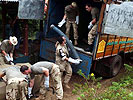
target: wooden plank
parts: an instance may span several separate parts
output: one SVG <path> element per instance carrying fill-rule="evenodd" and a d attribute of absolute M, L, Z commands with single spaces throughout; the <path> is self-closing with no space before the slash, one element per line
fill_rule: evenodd
<path fill-rule="evenodd" d="M 104 11 L 106 7 L 106 3 L 105 5 L 103 2 L 101 10 L 100 15 L 98 26 L 98 30 L 96 30 L 100 33 L 101 32 L 101 28 L 104 15 Z"/>
<path fill-rule="evenodd" d="M 28 25 L 27 21 L 29 20 L 24 20 L 24 55 L 27 56 L 28 56 Z"/>

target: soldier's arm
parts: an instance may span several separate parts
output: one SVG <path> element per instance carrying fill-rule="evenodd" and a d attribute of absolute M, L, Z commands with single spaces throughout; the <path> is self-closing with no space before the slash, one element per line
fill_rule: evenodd
<path fill-rule="evenodd" d="M 96 18 L 95 17 L 92 21 L 93 26 L 96 22 Z"/>
<path fill-rule="evenodd" d="M 48 77 L 49 75 L 49 70 L 48 69 L 44 69 L 43 71 L 45 76 Z"/>
<path fill-rule="evenodd" d="M 7 53 L 3 50 L 2 51 L 2 52 L 6 57 Z"/>
<path fill-rule="evenodd" d="M 13 53 L 10 53 L 10 57 L 13 58 Z"/>
<path fill-rule="evenodd" d="M 5 51 L 6 49 L 6 45 L 3 41 L 0 48 L 2 52 L 6 57 L 7 53 Z"/>
<path fill-rule="evenodd" d="M 6 76 L 5 75 L 4 71 L 3 73 L 0 74 L 0 81 L 4 81 L 7 85 L 7 81 L 5 81 L 2 77 Z"/>
<path fill-rule="evenodd" d="M 65 7 L 64 15 L 63 19 L 66 19 L 67 15 L 66 17 L 67 13 L 68 6 Z"/>
<path fill-rule="evenodd" d="M 33 87 L 34 85 L 34 79 L 31 79 L 30 82 L 30 87 Z"/>
<path fill-rule="evenodd" d="M 1 73 L 0 75 L 0 79 L 1 78 L 5 76 L 5 73 Z"/>
<path fill-rule="evenodd" d="M 30 75 L 29 82 L 29 87 L 33 87 L 34 83 L 35 76 L 32 72 Z"/>
<path fill-rule="evenodd" d="M 95 24 L 97 21 L 98 20 L 97 17 L 99 14 L 99 10 L 97 8 L 93 8 L 95 9 L 92 9 L 91 16 L 92 14 L 92 24 Z"/>
<path fill-rule="evenodd" d="M 59 49 L 59 54 L 62 59 L 63 60 L 64 60 L 68 61 L 68 57 L 67 56 L 63 51 L 62 49 Z"/>
<path fill-rule="evenodd" d="M 66 13 L 63 18 L 64 19 L 66 19 Z"/>

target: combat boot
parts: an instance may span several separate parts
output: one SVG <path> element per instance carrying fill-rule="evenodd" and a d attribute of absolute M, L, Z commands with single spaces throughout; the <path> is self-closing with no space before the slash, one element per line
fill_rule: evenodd
<path fill-rule="evenodd" d="M 75 38 L 74 43 L 75 46 L 79 44 L 78 43 L 76 39 Z"/>

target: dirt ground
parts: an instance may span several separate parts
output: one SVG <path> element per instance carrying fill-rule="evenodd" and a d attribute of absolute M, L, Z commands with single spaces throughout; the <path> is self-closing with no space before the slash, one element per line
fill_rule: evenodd
<path fill-rule="evenodd" d="M 64 96 L 62 100 L 77 100 L 77 97 L 80 97 L 78 95 L 74 95 L 72 92 L 72 91 L 74 88 L 74 83 L 78 83 L 83 84 L 85 81 L 82 77 L 77 74 L 73 73 L 73 74 L 69 83 L 70 89 L 65 89 L 64 87 Z M 122 68 L 118 75 L 115 77 L 107 79 L 102 79 L 101 81 L 102 87 L 100 91 L 97 92 L 99 92 L 103 91 L 106 87 L 110 86 L 113 81 L 119 81 L 120 78 L 126 74 L 122 74 L 125 73 L 125 69 L 123 68 Z M 52 91 L 48 91 L 46 95 L 46 98 L 43 100 L 56 100 L 56 98 L 55 93 L 53 96 Z M 129 62 L 128 63 L 128 64 L 133 66 L 133 60 Z M 34 99 L 30 99 L 33 100 L 41 100 L 37 98 L 32 98 Z"/>
<path fill-rule="evenodd" d="M 77 74 L 73 73 L 73 74 L 69 83 L 70 89 L 64 89 L 64 96 L 62 100 L 77 100 L 77 97 L 80 97 L 78 95 L 74 95 L 72 92 L 72 91 L 74 88 L 74 83 L 78 83 L 83 84 L 85 81 L 82 77 Z M 120 71 L 118 75 L 112 78 L 104 79 L 101 80 L 102 88 L 97 92 L 102 92 L 106 87 L 110 86 L 112 82 L 117 81 L 115 82 L 119 81 L 119 79 L 123 77 L 125 74 L 124 75 L 125 71 L 125 68 L 123 67 Z M 56 100 L 56 98 L 55 93 L 53 96 L 52 91 L 48 91 L 50 92 L 47 92 L 45 100 Z M 129 58 L 127 62 L 126 60 L 126 64 L 128 64 L 132 66 L 133 66 L 133 59 L 129 61 Z M 39 99 L 34 99 L 36 98 L 32 99 L 33 100 L 41 100 Z"/>
<path fill-rule="evenodd" d="M 70 89 L 65 89 L 64 87 L 64 96 L 62 100 L 77 100 L 77 96 L 78 98 L 79 96 L 72 93 L 72 91 L 74 88 L 74 83 L 76 83 L 83 84 L 85 81 L 82 77 L 77 74 L 73 73 L 73 74 L 69 83 Z M 102 92 L 106 87 L 110 86 L 113 81 L 119 81 L 120 78 L 126 74 L 122 74 L 125 73 L 125 69 L 123 68 L 122 68 L 118 75 L 115 77 L 107 79 L 102 79 L 101 82 L 102 86 L 101 84 L 102 88 L 97 92 Z M 52 93 L 52 91 L 48 91 L 46 95 L 46 98 L 43 100 L 56 100 L 56 98 L 55 94 Z M 128 64 L 133 66 L 133 60 L 129 62 L 128 63 Z M 32 99 L 30 100 L 41 100 L 43 99 L 34 98 Z"/>
<path fill-rule="evenodd" d="M 73 74 L 69 83 L 70 89 L 64 89 L 64 96 L 62 100 L 77 100 L 77 97 L 80 97 L 78 95 L 74 95 L 72 92 L 72 91 L 74 88 L 74 83 L 78 83 L 83 84 L 85 81 L 82 77 L 77 74 L 73 73 Z M 102 92 L 104 89 L 112 84 L 112 82 L 117 81 L 115 82 L 119 81 L 119 79 L 123 77 L 125 74 L 124 75 L 125 71 L 125 68 L 123 67 L 120 71 L 118 75 L 112 78 L 104 79 L 101 80 L 102 88 L 97 92 Z M 46 96 L 45 100 L 56 100 L 56 96 L 52 94 L 52 91 L 49 91 Z M 126 64 L 128 64 L 132 66 L 133 66 L 133 59 L 131 60 L 127 59 Z M 31 99 L 34 100 L 41 100 L 39 99 Z"/>
<path fill-rule="evenodd" d="M 74 95 L 72 92 L 72 91 L 74 88 L 74 83 L 78 83 L 83 84 L 85 82 L 82 77 L 76 74 L 73 74 L 71 80 L 70 79 L 69 86 L 72 88 L 68 89 L 64 89 L 64 96 L 62 100 L 77 100 L 78 95 Z M 110 86 L 113 81 L 119 81 L 119 79 L 125 74 L 122 74 L 126 71 L 124 70 L 126 69 L 122 68 L 118 75 L 115 77 L 107 79 L 102 79 L 101 82 L 102 86 L 102 90 L 99 91 L 99 92 L 104 90 L 106 87 Z M 56 96 L 52 94 L 52 91 L 48 91 L 50 92 L 47 92 L 46 99 L 44 100 L 56 100 Z M 31 100 L 39 100 L 41 99 L 36 99 L 38 98 L 35 99 L 35 98 L 33 99 Z"/>

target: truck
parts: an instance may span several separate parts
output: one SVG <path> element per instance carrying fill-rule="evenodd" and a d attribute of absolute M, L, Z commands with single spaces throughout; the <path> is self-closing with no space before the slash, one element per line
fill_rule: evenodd
<path fill-rule="evenodd" d="M 79 8 L 79 16 L 78 33 L 79 37 L 78 41 L 78 45 L 73 48 L 77 53 L 79 57 L 82 61 L 79 65 L 76 65 L 72 64 L 73 72 L 77 72 L 78 70 L 82 70 L 82 71 L 86 76 L 89 75 L 89 74 L 91 70 L 95 72 L 104 77 L 111 77 L 116 76 L 119 72 L 124 63 L 126 55 L 133 56 L 133 9 L 132 11 L 133 6 L 133 2 L 128 2 L 126 1 L 124 2 L 120 0 L 88 0 L 75 0 Z M 58 24 L 62 19 L 64 15 L 64 9 L 65 7 L 73 2 L 73 0 L 40 0 L 36 1 L 36 0 L 26 0 L 26 1 L 20 1 L 19 3 L 21 9 L 19 9 L 20 13 L 18 14 L 20 19 L 21 18 L 26 19 L 23 17 L 28 15 L 27 19 L 31 18 L 31 16 L 34 16 L 36 20 L 37 19 L 41 18 L 45 18 L 44 23 L 43 33 L 41 36 L 40 53 L 40 57 L 46 60 L 50 61 L 55 62 L 55 44 L 59 35 L 59 33 L 65 33 L 65 25 L 60 28 L 59 29 Z M 88 34 L 89 31 L 87 27 L 89 23 L 91 20 L 91 14 L 85 10 L 85 6 L 86 2 L 93 2 L 94 6 L 95 6 L 100 10 L 100 14 L 96 34 L 94 41 L 93 51 L 91 53 L 85 50 L 88 46 L 83 40 L 87 40 Z M 32 6 L 28 11 L 27 9 L 28 5 L 27 1 L 28 1 Z M 73 42 L 73 33 L 71 30 L 70 38 Z M 27 3 L 27 7 L 21 7 L 22 6 L 21 2 L 25 2 L 25 6 Z M 36 9 L 44 10 L 44 14 L 42 11 L 37 11 L 35 12 Z M 70 54 L 72 57 L 74 54 L 71 49 Z M 33 1 L 35 2 L 34 6 L 33 6 L 32 2 Z M 54 25 L 54 28 L 49 26 Z M 43 1 L 44 1 L 44 9 L 43 6 Z M 28 14 L 24 14 L 24 13 L 29 12 Z M 33 13 L 31 13 L 31 10 L 33 10 Z M 38 4 L 41 6 L 36 6 Z M 43 15 L 45 16 L 40 16 Z"/>
<path fill-rule="evenodd" d="M 95 38 L 94 43 L 93 52 L 91 53 L 85 51 L 86 44 L 82 42 L 84 34 L 88 34 L 87 25 L 89 24 L 85 22 L 87 22 L 92 18 L 88 17 L 84 8 L 84 6 L 85 2 L 81 0 L 77 0 L 76 2 L 78 5 L 80 10 L 78 30 L 80 39 L 78 40 L 79 44 L 78 46 L 74 46 L 79 56 L 82 61 L 83 62 L 78 65 L 74 65 L 72 64 L 73 71 L 76 72 L 81 69 L 83 73 L 87 76 L 90 72 L 92 70 L 104 77 L 112 77 L 117 75 L 124 64 L 125 58 L 127 55 L 133 58 L 133 11 L 130 9 L 133 8 L 133 2 L 114 2 L 110 0 L 105 0 L 101 2 L 94 2 L 100 10 L 100 14 L 99 21 L 97 29 L 97 34 Z M 67 2 L 67 0 L 62 1 L 54 0 L 50 0 L 49 3 L 49 7 L 47 23 L 45 23 L 44 28 L 44 33 L 45 37 L 44 38 L 41 42 L 40 53 L 40 57 L 50 61 L 55 62 L 55 44 L 57 40 L 58 35 L 59 36 L 57 32 L 52 29 L 48 28 L 52 24 L 56 25 L 62 20 L 64 13 L 64 7 L 72 1 Z M 65 33 L 65 29 L 56 27 L 59 29 L 63 32 Z"/>

